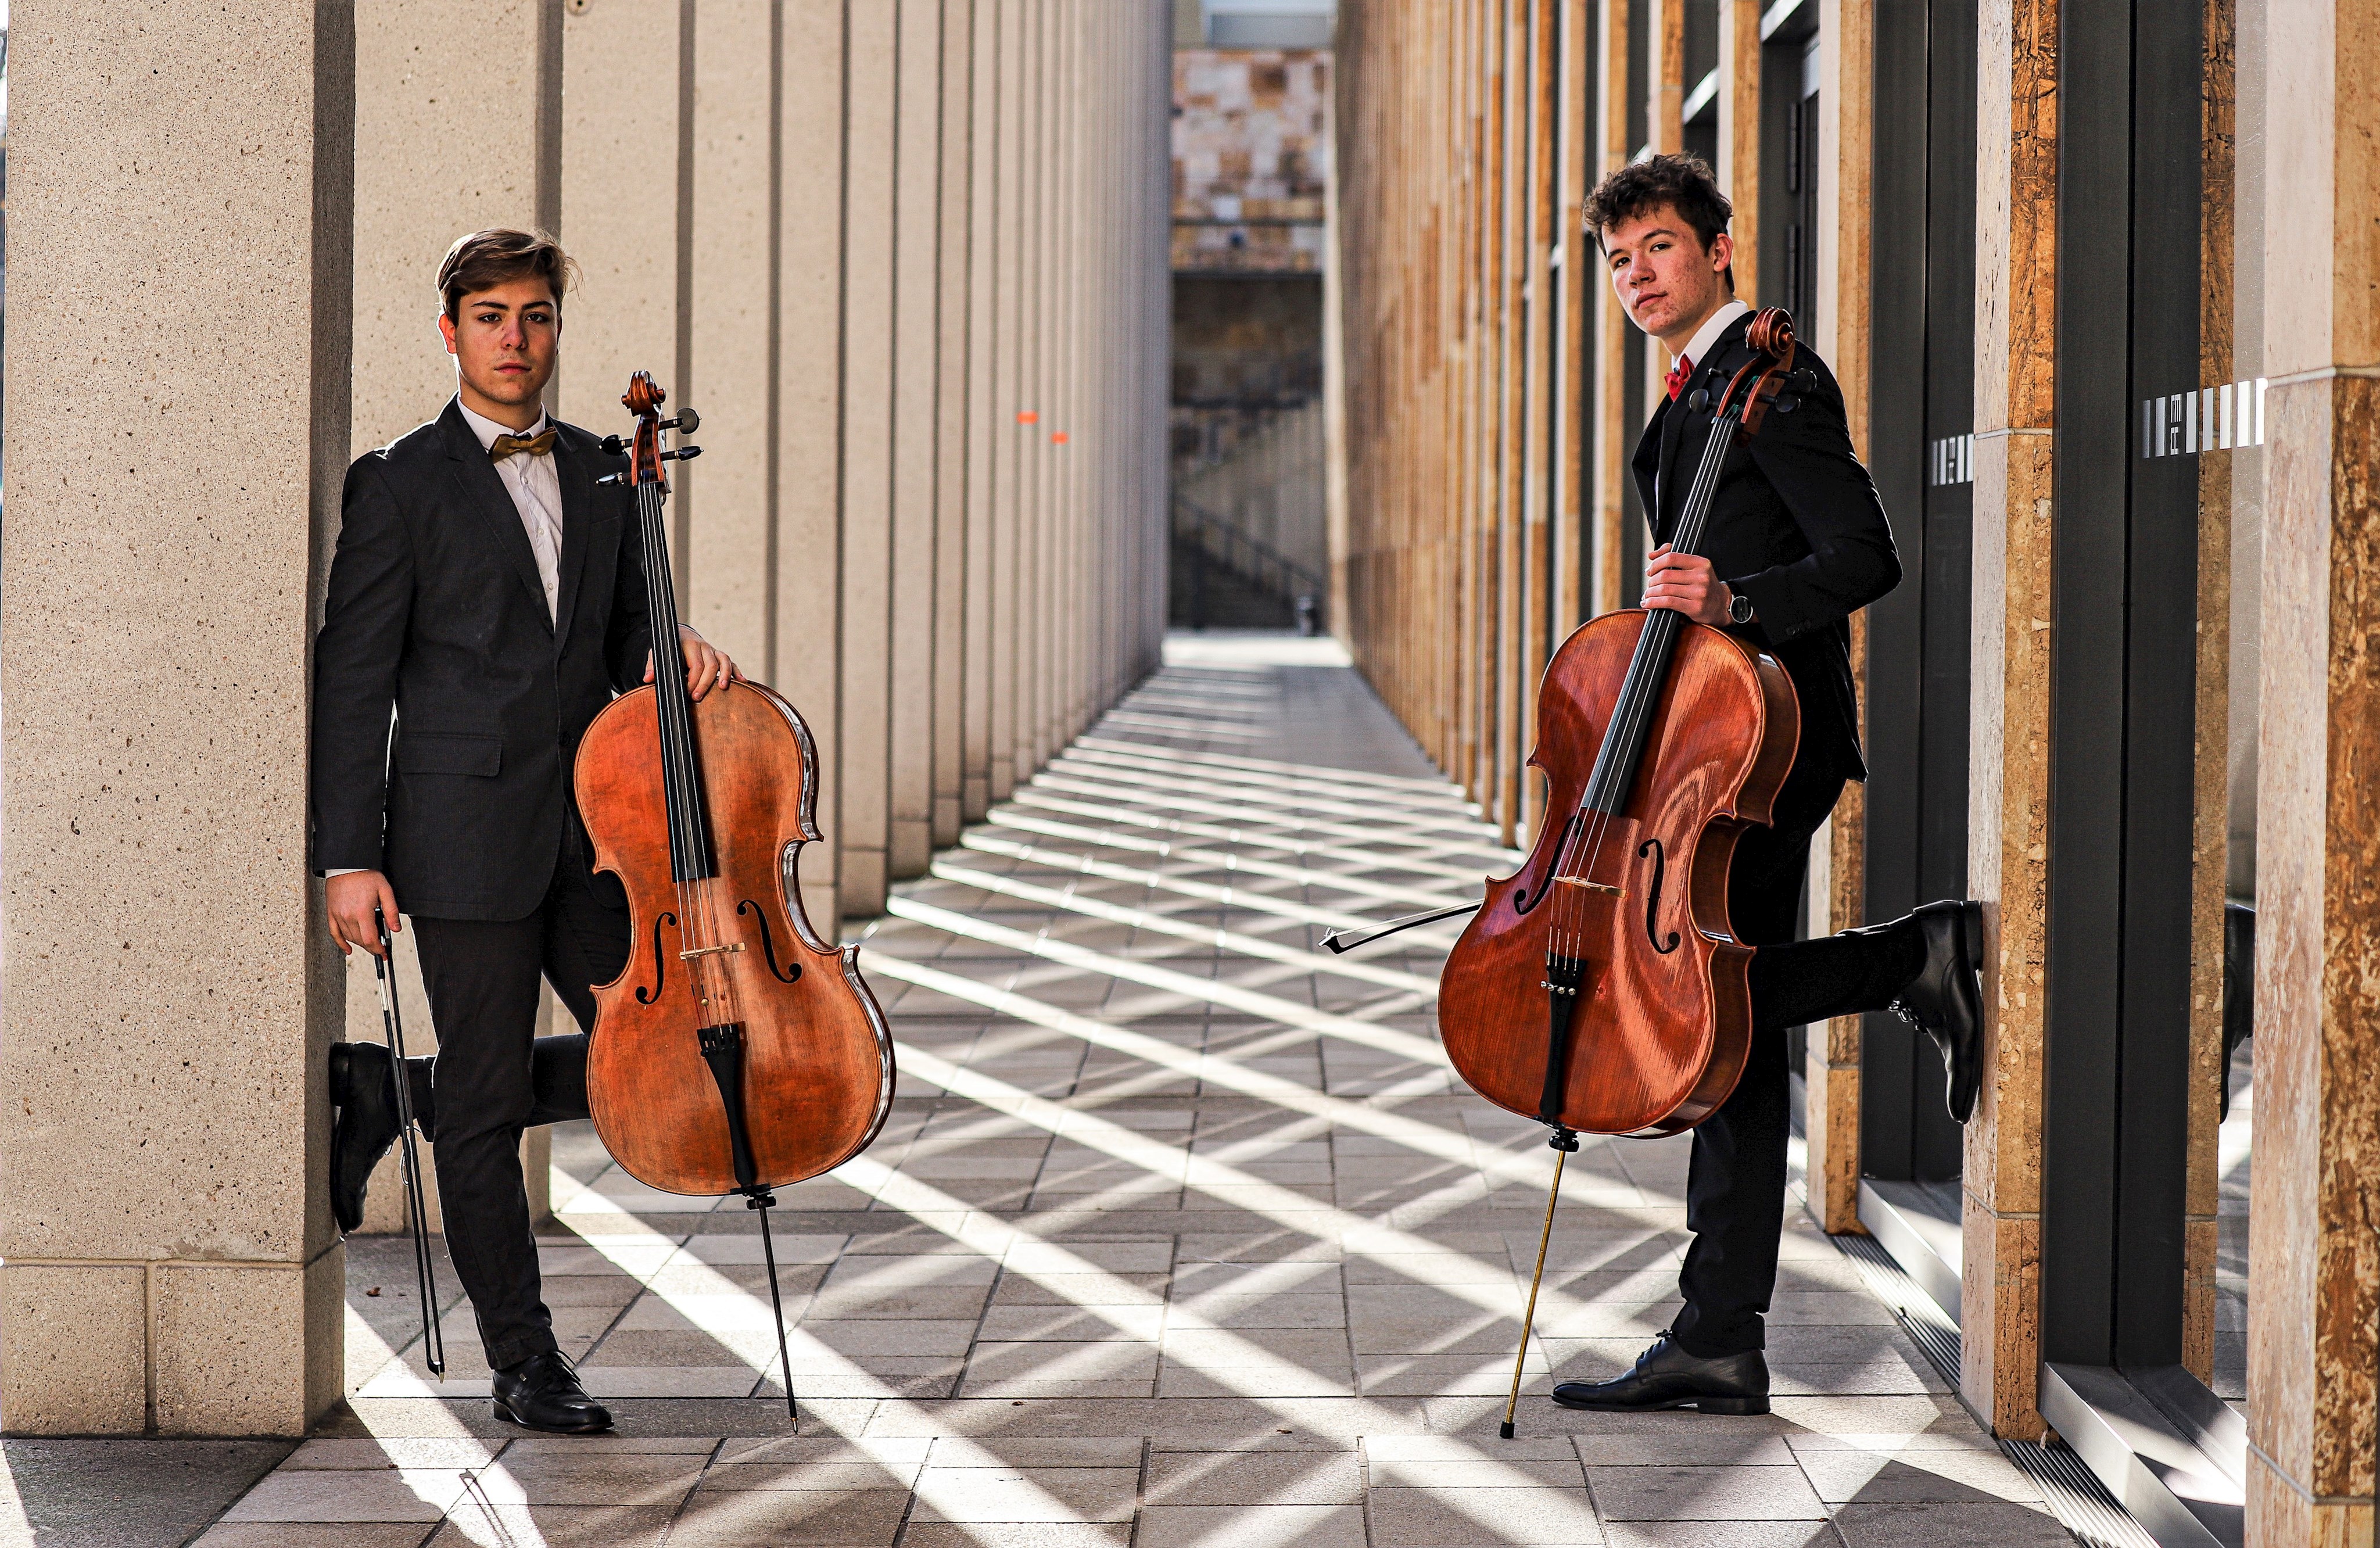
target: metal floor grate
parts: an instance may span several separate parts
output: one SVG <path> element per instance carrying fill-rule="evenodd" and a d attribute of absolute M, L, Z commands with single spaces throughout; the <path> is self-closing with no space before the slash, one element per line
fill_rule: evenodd
<path fill-rule="evenodd" d="M 1998 1444 L 2010 1461 L 2032 1478 L 2060 1521 L 2086 1548 L 2158 1548 L 2155 1539 L 2129 1514 L 2073 1450 L 2057 1442 L 2047 1446 L 2004 1439 Z M 1946 1383 L 1958 1387 L 1961 1347 L 1959 1327 L 1873 1237 L 1844 1234 L 1831 1238 L 1855 1266 L 1872 1292 L 1891 1309 L 1903 1328 Z"/>

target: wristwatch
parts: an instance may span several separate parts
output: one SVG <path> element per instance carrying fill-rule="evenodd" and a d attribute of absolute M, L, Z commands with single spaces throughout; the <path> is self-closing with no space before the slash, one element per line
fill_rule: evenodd
<path fill-rule="evenodd" d="M 1746 594 L 1731 589 L 1730 600 L 1728 611 L 1729 622 L 1733 625 L 1747 625 L 1755 620 L 1755 613 L 1753 600 Z"/>

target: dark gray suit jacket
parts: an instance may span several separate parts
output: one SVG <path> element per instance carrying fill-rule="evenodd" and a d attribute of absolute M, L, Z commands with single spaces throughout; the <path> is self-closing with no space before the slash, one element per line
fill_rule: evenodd
<path fill-rule="evenodd" d="M 439 418 L 354 462 L 346 480 L 343 518 L 315 658 L 310 781 L 313 869 L 377 869 L 388 874 L 402 910 L 432 918 L 500 921 L 524 918 L 540 907 L 559 857 L 588 853 L 571 786 L 572 762 L 588 725 L 614 695 L 641 682 L 650 645 L 645 578 L 633 507 L 625 491 L 595 481 L 626 466 L 586 432 L 557 421 L 556 461 L 564 509 L 556 617 L 550 617 L 534 555 L 516 506 L 454 400 Z"/>
<path fill-rule="evenodd" d="M 1752 599 L 1758 621 L 1729 631 L 1774 654 L 1795 684 L 1802 719 L 1799 762 L 1855 781 L 1866 775 L 1858 736 L 1856 693 L 1848 658 L 1849 616 L 1891 591 L 1902 575 L 1890 531 L 1871 478 L 1851 447 L 1841 392 L 1823 360 L 1803 346 L 1795 364 L 1813 372 L 1814 387 L 1790 394 L 1791 412 L 1768 411 L 1757 434 L 1733 447 L 1723 463 L 1701 550 L 1712 561 L 1717 578 Z M 1730 325 L 1675 400 L 1661 401 L 1633 455 L 1632 468 L 1657 543 L 1670 541 L 1709 433 L 1713 415 L 1688 409 L 1685 399 L 1695 388 L 1707 388 L 1714 404 L 1735 372 L 1755 357 L 1745 338 L 1754 312 Z"/>

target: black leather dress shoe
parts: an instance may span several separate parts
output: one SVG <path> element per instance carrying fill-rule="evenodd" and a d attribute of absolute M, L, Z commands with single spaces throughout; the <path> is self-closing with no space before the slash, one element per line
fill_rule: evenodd
<path fill-rule="evenodd" d="M 495 1372 L 492 1379 L 494 1418 L 532 1430 L 562 1433 L 592 1433 L 611 1430 L 613 1420 L 608 1410 L 587 1395 L 567 1358 L 549 1350 Z"/>
<path fill-rule="evenodd" d="M 1594 1411 L 1643 1411 L 1693 1408 L 1705 1414 L 1751 1415 L 1769 1412 L 1768 1376 L 1763 1354 L 1756 1350 L 1712 1359 L 1694 1357 L 1679 1347 L 1672 1334 L 1665 1331 L 1626 1374 L 1603 1383 L 1561 1382 L 1553 1388 L 1552 1401 L 1561 1407 Z"/>
<path fill-rule="evenodd" d="M 1918 929 L 1925 945 L 1924 966 L 1890 1007 L 1895 1013 L 1933 1038 L 1944 1056 L 1947 1075 L 1946 1099 L 1950 1116 L 1962 1126 L 1971 1118 L 1979 1091 L 1982 1071 L 1982 1014 L 1979 979 L 1985 941 L 1980 903 L 1953 900 L 1925 904 L 1896 925 Z"/>
<path fill-rule="evenodd" d="M 343 1233 L 357 1231 L 362 1222 L 367 1185 L 371 1173 L 400 1134 L 392 1056 L 384 1046 L 368 1042 L 343 1042 L 333 1045 L 329 1058 L 329 1095 L 336 1110 L 332 1135 L 330 1191 L 334 1216 Z M 434 1118 L 431 1103 L 430 1057 L 407 1060 L 416 1125 L 425 1138 L 434 1137 Z"/>

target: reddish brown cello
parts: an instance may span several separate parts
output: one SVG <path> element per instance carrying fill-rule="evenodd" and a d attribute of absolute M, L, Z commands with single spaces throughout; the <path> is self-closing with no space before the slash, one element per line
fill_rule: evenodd
<path fill-rule="evenodd" d="M 1548 667 L 1538 699 L 1538 746 L 1529 760 L 1548 780 L 1547 818 L 1522 869 L 1488 884 L 1484 901 L 1445 962 L 1439 993 L 1440 1035 L 1456 1071 L 1488 1101 L 1548 1124 L 1558 1157 L 1536 1268 L 1541 1278 L 1563 1163 L 1580 1133 L 1670 1134 L 1698 1124 L 1724 1103 L 1744 1068 L 1754 1032 L 1748 978 L 1754 949 L 1732 936 L 1726 888 L 1735 841 L 1749 824 L 1766 823 L 1795 755 L 1799 727 L 1797 697 L 1780 664 L 1731 636 L 1668 610 L 1626 610 L 1599 616 L 1572 634 Z M 1773 308 L 1756 316 L 1746 335 L 1757 358 L 1736 372 L 1714 407 L 1700 391 L 1672 411 L 1710 415 L 1708 434 L 1671 542 L 1680 554 L 1698 552 L 1725 457 L 1773 406 L 1791 410 L 1796 347 L 1789 315 Z M 1522 1371 L 1518 1359 L 1502 1433 L 1511 1437 Z M 1524 1315 L 1524 1353 L 1538 1285 L 1534 1277 Z"/>
<path fill-rule="evenodd" d="M 594 990 L 599 1010 L 588 1057 L 589 1106 L 600 1137 L 624 1169 L 644 1184 L 674 1194 L 742 1196 L 759 1214 L 782 1358 L 786 1345 L 767 1212 L 776 1201 L 771 1189 L 819 1176 L 861 1152 L 880 1129 L 895 1086 L 890 1031 L 856 967 L 856 947 L 833 947 L 806 920 L 795 883 L 799 847 L 821 837 L 815 824 L 816 752 L 809 730 L 789 702 L 758 683 L 737 683 L 694 701 L 686 688 L 666 537 L 664 462 L 697 456 L 698 446 L 666 447 L 665 433 L 697 428 L 692 411 L 662 421 L 663 392 L 648 373 L 637 372 L 623 401 L 638 420 L 632 441 L 605 445 L 630 452 L 630 470 L 607 480 L 630 485 L 640 527 L 654 658 L 654 684 L 619 697 L 592 722 L 577 754 L 575 782 L 599 867 L 621 877 L 634 918 L 632 954 L 621 977 Z"/>

